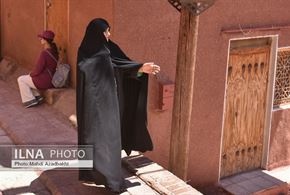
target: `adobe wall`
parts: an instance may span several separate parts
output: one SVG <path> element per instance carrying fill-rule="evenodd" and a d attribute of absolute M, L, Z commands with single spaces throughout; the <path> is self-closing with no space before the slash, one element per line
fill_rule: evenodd
<path fill-rule="evenodd" d="M 272 120 L 272 124 L 270 142 L 270 155 L 268 168 L 271 169 L 276 168 L 281 166 L 285 166 L 290 164 L 290 109 L 281 110 L 283 109 L 279 110 L 273 111 Z"/>
<path fill-rule="evenodd" d="M 76 83 L 76 69 L 77 51 L 83 38 L 87 26 L 92 19 L 99 17 L 107 19 L 109 23 L 113 25 L 113 0 L 100 0 L 96 1 L 88 0 L 81 0 L 81 4 L 79 0 L 69 0 L 69 13 L 68 44 L 67 52 L 68 58 L 68 63 L 72 65 L 72 76 L 73 74 L 72 83 L 74 87 Z"/>
<path fill-rule="evenodd" d="M 3 56 L 9 56 L 18 61 L 18 63 L 28 68 L 32 68 L 36 62 L 41 49 L 41 45 L 39 40 L 36 35 L 43 31 L 44 23 L 44 6 L 43 1 L 11 0 L 1 1 L 1 52 Z"/>
<path fill-rule="evenodd" d="M 269 35 L 279 35 L 279 47 L 290 45 L 290 41 L 289 37 L 290 31 L 289 29 L 274 31 L 258 31 L 227 34 L 220 32 L 224 29 L 239 29 L 240 27 L 259 27 L 277 25 L 289 25 L 290 14 L 288 9 L 290 2 L 285 0 L 281 1 L 246 0 L 242 1 L 222 0 L 224 1 L 216 1 L 215 5 L 205 12 L 200 16 L 198 44 L 197 47 L 197 64 L 195 72 L 194 100 L 192 121 L 191 143 L 190 164 L 189 179 L 191 184 L 195 186 L 201 186 L 216 183 L 219 177 L 219 163 L 222 132 L 226 75 L 229 40 L 235 38 L 242 38 Z M 290 140 L 289 123 L 289 110 L 282 110 L 273 114 L 273 123 L 271 131 L 271 137 L 269 159 L 269 164 L 286 160 L 290 161 L 289 150 L 287 146 Z M 276 144 L 281 142 L 281 146 Z"/>
<path fill-rule="evenodd" d="M 166 1 L 154 0 L 139 1 L 133 0 L 114 0 L 114 13 L 113 40 L 117 42 L 130 58 L 140 62 L 154 62 L 161 66 L 161 73 L 174 82 L 175 76 L 175 69 L 177 49 L 179 24 L 179 12 Z M 163 166 L 167 168 L 169 160 L 169 149 L 171 125 L 171 121 L 172 105 L 169 110 L 163 111 L 158 111 L 157 107 L 158 99 L 158 81 L 154 76 L 150 76 L 149 83 L 148 106 L 148 126 L 154 145 L 154 151 L 146 153 L 146 155 Z"/>

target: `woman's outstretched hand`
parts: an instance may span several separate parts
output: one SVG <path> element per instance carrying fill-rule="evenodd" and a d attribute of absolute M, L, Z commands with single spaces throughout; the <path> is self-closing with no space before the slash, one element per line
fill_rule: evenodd
<path fill-rule="evenodd" d="M 154 74 L 154 75 L 158 73 L 159 73 L 160 69 L 160 66 L 159 66 L 155 64 L 153 63 L 155 62 L 147 62 L 149 63 L 144 63 L 142 67 L 140 68 L 138 72 L 143 72 L 149 74 Z"/>

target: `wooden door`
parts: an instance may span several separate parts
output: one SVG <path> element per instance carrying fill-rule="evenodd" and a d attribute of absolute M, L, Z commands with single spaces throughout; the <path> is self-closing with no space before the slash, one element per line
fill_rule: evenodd
<path fill-rule="evenodd" d="M 46 29 L 54 31 L 56 35 L 55 37 L 55 41 L 58 47 L 58 48 L 60 55 L 64 62 L 66 62 L 68 35 L 68 0 L 46 0 Z"/>
<path fill-rule="evenodd" d="M 266 46 L 265 47 L 236 49 L 231 50 L 229 59 L 226 94 L 226 106 L 224 116 L 224 122 L 223 139 L 221 163 L 221 177 L 227 176 L 261 167 L 262 160 L 264 128 L 265 121 L 267 86 L 268 82 L 269 62 L 270 47 Z"/>

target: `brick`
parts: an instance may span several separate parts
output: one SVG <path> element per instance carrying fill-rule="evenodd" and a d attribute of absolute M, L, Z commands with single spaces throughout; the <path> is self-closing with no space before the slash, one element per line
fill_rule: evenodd
<path fill-rule="evenodd" d="M 34 171 L 11 171 L 7 170 L 2 172 L 1 171 L 0 180 L 0 190 L 6 192 L 3 194 L 17 194 L 23 192 L 30 192 L 30 186 L 31 182 L 38 178 L 38 174 Z M 17 190 L 18 188 L 18 191 L 14 191 Z M 1 174 L 4 173 L 6 174 Z M 21 188 L 24 187 L 26 188 Z"/>
<path fill-rule="evenodd" d="M 155 163 L 152 163 L 152 161 L 144 159 L 145 157 L 141 155 L 140 156 L 130 157 L 124 158 L 123 162 L 128 165 L 130 169 L 137 170 L 136 174 L 139 177 L 157 191 L 162 194 L 168 194 L 173 193 L 174 189 L 170 188 L 169 189 L 166 187 L 172 186 L 183 181 L 159 165 Z M 194 190 L 195 189 L 188 185 L 184 182 L 185 187 L 180 187 L 182 188 L 177 190 L 180 190 L 182 194 L 184 189 L 185 190 L 191 191 L 189 189 Z"/>
<path fill-rule="evenodd" d="M 81 184 L 83 183 L 78 180 L 78 171 L 57 171 L 51 170 L 53 171 L 45 171 L 40 177 L 41 179 L 51 191 L 55 194 L 89 194 L 87 195 L 93 194 L 97 194 L 108 193 L 107 190 L 106 190 L 102 187 L 97 188 L 96 185 L 92 184 Z M 124 170 L 123 171 L 124 177 L 129 181 L 125 184 L 129 186 L 127 194 L 130 192 L 130 194 L 148 194 L 157 195 L 156 191 L 153 190 L 137 177 L 130 174 Z M 125 195 L 127 193 L 122 193 L 122 195 L 124 194 Z M 128 184 L 131 183 L 130 185 Z"/>
<path fill-rule="evenodd" d="M 289 194 L 287 183 L 286 183 L 283 185 L 275 186 L 271 188 L 262 190 L 258 192 L 252 194 L 255 195 L 285 195 Z"/>
<path fill-rule="evenodd" d="M 0 63 L 0 79 L 5 80 L 7 80 L 7 77 L 15 71 L 17 67 L 17 65 L 8 59 L 6 58 L 4 58 Z"/>
<path fill-rule="evenodd" d="M 224 179 L 220 180 L 219 184 L 223 187 L 225 187 L 233 184 L 233 182 L 229 179 L 225 178 L 227 179 Z"/>
<path fill-rule="evenodd" d="M 270 188 L 275 186 L 278 185 L 270 181 L 265 179 L 262 177 L 256 177 L 258 178 L 254 178 L 250 180 L 250 181 L 256 185 L 260 186 L 264 188 Z"/>
<path fill-rule="evenodd" d="M 164 178 L 164 180 L 161 176 L 160 178 L 164 181 L 158 182 L 165 187 L 171 186 L 178 183 L 181 183 L 179 178 L 177 178 L 173 175 L 172 177 L 168 178 Z M 184 185 L 187 185 L 185 184 L 187 183 L 183 182 Z"/>
<path fill-rule="evenodd" d="M 127 190 L 129 194 L 137 194 L 135 195 L 140 194 L 157 195 L 159 194 L 150 187 L 143 183 L 144 184 L 139 183 L 141 184 L 134 186 L 128 188 Z"/>
<path fill-rule="evenodd" d="M 0 144 L 3 145 L 9 145 L 13 144 L 12 140 L 7 136 L 6 135 L 2 135 L 1 137 L 0 135 Z"/>
<path fill-rule="evenodd" d="M 126 178 L 126 182 L 127 190 L 129 192 L 122 193 L 122 195 L 131 194 L 144 194 L 157 195 L 158 193 L 145 183 L 145 182 L 135 175 L 134 175 L 126 170 L 123 166 L 122 169 L 123 177 Z M 142 192 L 147 192 L 145 193 L 140 193 Z"/>
<path fill-rule="evenodd" d="M 278 185 L 280 185 L 284 183 L 286 183 L 276 178 L 271 176 L 271 175 L 266 174 L 262 176 L 263 178 L 269 181 Z"/>
<path fill-rule="evenodd" d="M 30 191 L 36 193 L 41 194 L 42 191 L 45 195 L 45 193 L 47 190 L 46 186 L 41 182 L 39 178 L 38 178 L 34 180 L 30 183 Z"/>
<path fill-rule="evenodd" d="M 0 129 L 0 136 L 7 135 L 5 131 L 1 128 Z"/>
<path fill-rule="evenodd" d="M 252 174 L 256 174 L 257 176 L 261 176 L 265 174 L 262 170 L 256 170 L 251 172 Z"/>
<path fill-rule="evenodd" d="M 201 187 L 203 188 L 198 188 L 198 190 L 202 193 L 206 195 L 232 195 L 232 194 L 228 192 L 221 187 L 216 185 L 208 185 L 210 186 Z"/>
<path fill-rule="evenodd" d="M 48 104 L 52 105 L 53 104 L 59 99 L 61 95 L 64 91 L 66 89 L 47 89 L 49 90 L 45 90 L 42 94 L 45 98 L 45 100 Z"/>
<path fill-rule="evenodd" d="M 144 166 L 141 168 L 136 169 L 138 170 L 136 174 L 139 175 L 150 172 L 152 172 L 151 176 L 157 175 L 158 171 L 160 175 L 160 171 L 161 172 L 165 170 L 160 166 L 157 164 L 155 163 L 150 165 Z"/>
<path fill-rule="evenodd" d="M 43 190 L 35 192 L 34 191 L 33 195 L 51 195 L 50 191 L 46 190 Z"/>
<path fill-rule="evenodd" d="M 249 195 L 250 193 L 250 192 L 236 184 L 234 184 L 226 187 L 226 191 L 227 191 L 233 194 L 238 195 Z"/>
<path fill-rule="evenodd" d="M 184 193 L 180 193 L 177 195 L 204 195 L 202 193 L 194 189 L 189 190 L 191 191 L 182 192 Z"/>
<path fill-rule="evenodd" d="M 236 176 L 234 176 L 237 183 L 230 185 L 224 185 L 223 188 L 230 192 L 234 194 L 241 194 L 246 193 L 258 195 L 276 195 L 278 194 L 287 188 L 287 184 L 277 180 L 277 179 L 270 176 L 260 171 L 252 171 L 254 172 L 249 172 L 249 174 L 245 176 L 245 174 L 241 174 Z M 243 177 L 248 179 L 246 181 L 240 180 L 242 181 L 238 181 L 238 180 Z M 283 186 L 283 184 L 286 184 L 286 185 Z M 232 179 L 233 177 L 229 178 Z M 240 177 L 237 176 L 242 176 Z"/>
<path fill-rule="evenodd" d="M 253 178 L 260 176 L 256 173 L 258 172 L 248 172 L 240 174 L 242 177 L 250 179 Z"/>
<path fill-rule="evenodd" d="M 61 186 L 52 194 L 61 195 L 79 195 L 83 194 L 88 195 L 112 195 L 112 193 L 104 188 L 104 187 L 91 186 L 87 186 L 80 183 L 77 183 L 79 184 L 65 186 Z"/>
<path fill-rule="evenodd" d="M 179 183 L 174 183 L 173 185 L 165 187 L 169 190 L 170 191 L 171 191 L 182 188 L 187 185 L 188 184 L 186 184 L 183 182 L 177 182 Z"/>
<path fill-rule="evenodd" d="M 175 195 L 176 193 L 176 195 L 185 193 L 190 194 L 189 192 L 192 192 L 192 188 L 188 186 L 185 186 L 185 187 L 172 191 Z"/>
<path fill-rule="evenodd" d="M 236 183 L 237 183 L 248 180 L 248 179 L 243 177 L 239 175 L 234 175 L 236 176 L 232 176 L 228 178 L 231 182 L 235 184 Z"/>
<path fill-rule="evenodd" d="M 53 108 L 59 111 L 67 117 L 69 117 L 74 114 L 76 114 L 76 106 L 72 106 L 72 105 L 76 105 L 76 91 L 73 89 L 66 89 L 61 95 L 59 99 L 53 104 Z"/>
<path fill-rule="evenodd" d="M 238 185 L 243 188 L 250 192 L 251 193 L 257 192 L 263 189 L 263 187 L 262 187 L 258 185 L 257 185 L 249 180 L 245 181 L 244 181 L 237 184 Z"/>
<path fill-rule="evenodd" d="M 47 186 L 51 188 L 54 188 L 59 186 L 63 186 L 75 184 L 79 183 L 78 176 L 78 171 L 76 170 L 50 170 L 43 172 L 40 176 L 40 180 Z"/>

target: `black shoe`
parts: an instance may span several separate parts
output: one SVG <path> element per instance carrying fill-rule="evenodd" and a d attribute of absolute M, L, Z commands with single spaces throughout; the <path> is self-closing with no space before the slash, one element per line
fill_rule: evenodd
<path fill-rule="evenodd" d="M 38 104 L 42 104 L 44 101 L 44 97 L 43 97 L 39 95 L 40 96 L 35 96 L 36 100 L 37 100 Z"/>
<path fill-rule="evenodd" d="M 115 190 L 105 185 L 105 189 L 106 189 L 113 194 L 117 194 L 115 195 L 120 194 L 125 192 L 128 190 L 126 188 L 122 188 L 118 190 Z"/>
<path fill-rule="evenodd" d="M 33 99 L 33 100 L 25 102 L 22 104 L 27 108 L 28 108 L 38 105 L 38 101 L 35 99 Z"/>

